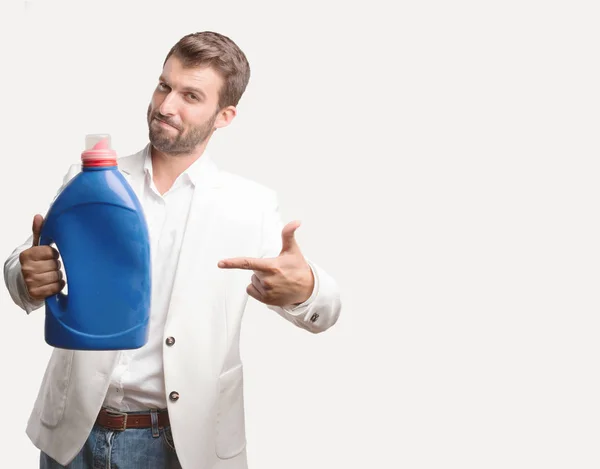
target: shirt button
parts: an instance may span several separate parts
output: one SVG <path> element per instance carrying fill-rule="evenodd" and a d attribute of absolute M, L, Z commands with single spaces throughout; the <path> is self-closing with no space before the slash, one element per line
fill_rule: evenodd
<path fill-rule="evenodd" d="M 311 316 L 310 321 L 314 323 L 319 318 L 319 314 L 317 313 L 315 313 Z"/>
<path fill-rule="evenodd" d="M 169 399 L 174 402 L 178 400 L 179 398 L 179 393 L 174 391 L 169 394 Z"/>
<path fill-rule="evenodd" d="M 175 341 L 174 337 L 168 337 L 165 342 L 167 346 L 171 346 L 174 345 Z"/>

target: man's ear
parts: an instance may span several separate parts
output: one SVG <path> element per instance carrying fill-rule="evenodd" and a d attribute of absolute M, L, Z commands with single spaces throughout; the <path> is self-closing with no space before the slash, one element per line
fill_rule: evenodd
<path fill-rule="evenodd" d="M 235 106 L 228 106 L 220 110 L 214 124 L 214 129 L 222 128 L 228 126 L 233 120 L 237 114 L 237 110 Z"/>

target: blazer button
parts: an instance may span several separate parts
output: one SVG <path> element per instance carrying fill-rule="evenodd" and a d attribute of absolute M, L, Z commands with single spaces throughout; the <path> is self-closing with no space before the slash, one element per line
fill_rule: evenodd
<path fill-rule="evenodd" d="M 169 399 L 174 402 L 178 400 L 179 398 L 179 393 L 175 391 L 174 391 L 169 394 Z"/>
<path fill-rule="evenodd" d="M 174 337 L 168 337 L 165 342 L 167 346 L 171 346 L 174 345 L 175 341 Z"/>

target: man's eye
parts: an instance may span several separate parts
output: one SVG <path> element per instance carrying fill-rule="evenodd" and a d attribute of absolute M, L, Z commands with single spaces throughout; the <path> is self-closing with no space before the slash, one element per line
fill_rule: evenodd
<path fill-rule="evenodd" d="M 163 83 L 159 83 L 158 85 L 158 89 L 164 91 L 168 89 L 168 86 L 167 85 Z"/>
<path fill-rule="evenodd" d="M 187 96 L 190 100 L 194 101 L 198 101 L 198 97 L 194 94 L 192 93 L 188 93 Z"/>

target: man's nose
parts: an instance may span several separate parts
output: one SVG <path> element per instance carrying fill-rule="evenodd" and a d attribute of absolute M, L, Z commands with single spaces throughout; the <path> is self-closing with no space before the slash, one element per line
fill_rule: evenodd
<path fill-rule="evenodd" d="M 171 116 L 175 114 L 176 97 L 174 93 L 170 92 L 164 99 L 159 108 L 159 112 L 163 115 L 167 116 Z"/>

